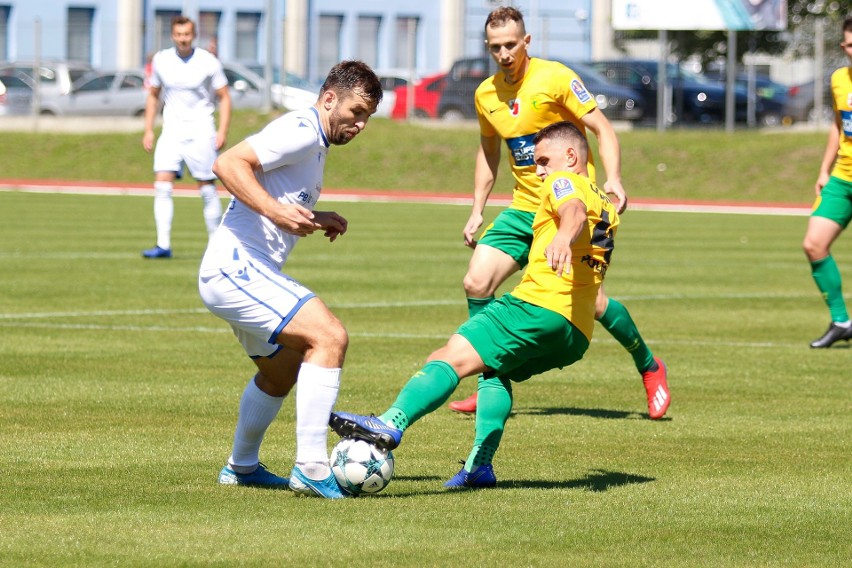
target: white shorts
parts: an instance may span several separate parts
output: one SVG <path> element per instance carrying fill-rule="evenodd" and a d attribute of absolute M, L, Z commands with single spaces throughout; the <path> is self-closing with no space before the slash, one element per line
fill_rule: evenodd
<path fill-rule="evenodd" d="M 234 249 L 234 263 L 216 268 L 202 266 L 199 276 L 199 291 L 203 302 L 210 311 L 230 324 L 238 340 L 251 358 L 271 357 L 282 347 L 275 343 L 282 330 L 304 304 L 315 296 L 313 292 L 291 278 L 246 255 L 242 250 Z"/>
<path fill-rule="evenodd" d="M 165 129 L 157 141 L 154 154 L 154 172 L 161 172 L 168 171 L 181 173 L 185 163 L 192 177 L 199 181 L 208 181 L 216 178 L 212 170 L 213 164 L 217 156 L 215 130 L 201 125 L 198 129 L 190 133 L 170 132 Z"/>

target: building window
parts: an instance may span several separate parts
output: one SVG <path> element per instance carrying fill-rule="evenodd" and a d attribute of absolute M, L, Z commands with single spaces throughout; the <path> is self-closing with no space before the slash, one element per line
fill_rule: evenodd
<path fill-rule="evenodd" d="M 219 47 L 218 43 L 219 35 L 219 25 L 221 17 L 221 12 L 202 12 L 199 13 L 199 17 L 197 45 L 202 48 L 205 49 L 218 56 Z"/>
<path fill-rule="evenodd" d="M 319 39 L 318 59 L 317 63 L 320 76 L 324 77 L 332 67 L 338 63 L 340 59 L 341 31 L 343 19 L 343 15 L 319 15 Z"/>
<path fill-rule="evenodd" d="M 154 51 L 159 51 L 173 46 L 171 35 L 171 22 L 172 18 L 181 14 L 181 11 L 167 10 L 157 10 L 155 14 L 154 45 Z"/>
<path fill-rule="evenodd" d="M 394 55 L 394 66 L 400 68 L 408 68 L 409 64 L 416 66 L 417 55 L 416 50 L 417 43 L 416 40 L 419 27 L 419 18 L 415 17 L 398 17 L 396 21 L 396 47 Z M 411 61 L 409 63 L 409 57 L 411 57 Z"/>
<path fill-rule="evenodd" d="M 66 51 L 67 59 L 74 61 L 81 61 L 90 63 L 92 59 L 92 31 L 94 16 L 94 9 L 90 8 L 68 8 L 67 27 L 68 25 Z"/>
<path fill-rule="evenodd" d="M 378 51 L 379 33 L 381 21 L 381 16 L 359 16 L 358 20 L 357 35 L 357 58 L 374 68 L 378 65 Z"/>
<path fill-rule="evenodd" d="M 11 10 L 11 6 L 5 5 L 0 5 L 0 61 L 8 60 L 8 23 Z"/>
<path fill-rule="evenodd" d="M 256 62 L 259 58 L 259 32 L 261 13 L 250 13 L 242 12 L 236 14 L 236 21 L 235 56 L 238 60 L 249 62 Z"/>

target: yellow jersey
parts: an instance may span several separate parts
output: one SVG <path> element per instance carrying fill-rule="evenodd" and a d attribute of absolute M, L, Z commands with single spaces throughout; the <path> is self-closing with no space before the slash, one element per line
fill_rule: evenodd
<path fill-rule="evenodd" d="M 541 203 L 533 222 L 533 240 L 529 256 L 529 263 L 520 282 L 511 294 L 519 299 L 562 314 L 591 341 L 594 326 L 595 300 L 609 264 L 614 245 L 614 237 L 620 221 L 616 207 L 602 191 L 587 177 L 568 172 L 555 172 L 546 178 L 541 187 Z M 587 222 L 572 246 L 570 271 L 564 272 L 561 277 L 548 265 L 544 250 L 549 246 L 556 234 L 560 223 L 558 208 L 566 202 L 575 199 L 582 201 L 587 211 Z"/>
<path fill-rule="evenodd" d="M 525 76 L 517 83 L 507 84 L 505 74 L 501 71 L 482 82 L 475 92 L 475 104 L 482 136 L 499 135 L 506 143 L 509 149 L 509 161 L 515 181 L 511 207 L 524 211 L 535 212 L 540 204 L 539 190 L 540 180 L 535 174 L 533 139 L 539 130 L 550 124 L 564 120 L 571 121 L 585 136 L 585 128 L 580 119 L 597 106 L 594 97 L 587 91 L 577 73 L 560 63 L 531 57 Z M 588 168 L 590 179 L 596 179 L 590 153 Z"/>
<path fill-rule="evenodd" d="M 852 183 L 852 67 L 844 67 L 835 71 L 831 77 L 831 87 L 834 109 L 840 116 L 841 124 L 838 155 L 831 175 Z"/>

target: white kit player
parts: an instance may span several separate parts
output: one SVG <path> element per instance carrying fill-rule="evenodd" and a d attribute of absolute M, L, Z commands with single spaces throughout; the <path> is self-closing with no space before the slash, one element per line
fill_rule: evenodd
<path fill-rule="evenodd" d="M 347 220 L 333 211 L 313 211 L 321 192 L 326 157 L 330 146 L 346 144 L 362 130 L 382 99 L 381 83 L 371 69 L 360 61 L 344 61 L 331 68 L 314 107 L 285 114 L 217 158 L 213 170 L 233 197 L 219 227 L 210 240 L 199 271 L 199 291 L 204 304 L 214 314 L 228 322 L 245 351 L 259 369 L 242 393 L 231 455 L 219 475 L 219 484 L 292 489 L 301 494 L 333 498 L 346 497 L 329 468 L 327 443 L 328 421 L 337 396 L 349 336 L 341 323 L 314 293 L 280 271 L 299 239 L 320 230 L 331 242 L 347 231 Z M 270 473 L 258 458 L 263 436 L 281 407 L 284 399 L 298 380 L 296 399 L 296 462 L 289 479 Z"/>
<path fill-rule="evenodd" d="M 222 213 L 221 204 L 217 195 L 212 167 L 218 152 L 225 144 L 230 121 L 231 105 L 227 79 L 220 62 L 212 53 L 192 46 L 196 36 L 194 23 L 186 17 L 176 15 L 171 22 L 171 33 L 175 47 L 160 51 L 153 56 L 148 98 L 146 102 L 143 147 L 149 153 L 154 146 L 154 125 L 161 93 L 163 97 L 163 127 L 154 152 L 154 213 L 157 235 L 156 246 L 141 253 L 147 258 L 168 258 L 172 257 L 171 232 L 174 209 L 172 197 L 174 181 L 186 165 L 191 175 L 196 179 L 203 202 L 203 214 L 209 236 L 213 234 L 219 223 Z M 217 98 L 219 103 L 219 126 L 217 131 L 214 120 Z"/>

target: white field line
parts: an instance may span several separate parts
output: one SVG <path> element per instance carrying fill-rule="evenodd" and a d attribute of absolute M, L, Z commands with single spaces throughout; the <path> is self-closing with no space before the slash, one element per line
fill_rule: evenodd
<path fill-rule="evenodd" d="M 83 324 L 63 324 L 44 322 L 0 322 L 0 328 L 38 328 L 56 330 L 85 330 L 131 332 L 146 332 L 161 333 L 166 332 L 189 333 L 224 333 L 231 334 L 230 328 L 197 326 L 192 327 L 142 326 Z M 651 345 L 707 346 L 741 348 L 787 348 L 802 347 L 801 342 L 744 342 L 717 340 L 688 340 L 668 339 L 660 340 L 646 339 L 645 343 Z M 439 334 L 419 334 L 367 332 L 354 332 L 350 331 L 348 336 L 357 338 L 378 339 L 440 340 L 449 338 L 449 333 Z M 594 339 L 594 343 L 613 345 L 617 345 L 617 341 L 613 338 L 599 332 Z"/>
<path fill-rule="evenodd" d="M 806 216 L 812 211 L 810 207 L 769 204 L 739 204 L 685 203 L 670 202 L 662 203 L 633 201 L 629 204 L 628 210 L 759 215 Z M 356 190 L 337 190 L 329 187 L 322 197 L 323 201 L 338 202 L 348 202 L 423 203 L 470 206 L 471 197 L 467 195 L 441 195 L 411 192 L 401 192 L 395 195 L 393 191 L 381 192 L 360 192 Z M 36 193 L 63 193 L 93 195 L 137 195 L 152 196 L 151 189 L 147 187 L 112 185 L 88 185 L 83 182 L 78 184 L 54 185 L 36 182 L 31 183 L 11 183 L 0 180 L 0 191 L 16 191 Z M 173 195 L 181 197 L 198 196 L 197 189 L 176 187 Z M 509 196 L 494 196 L 489 199 L 489 205 L 504 207 L 510 203 Z M 221 197 L 229 197 L 227 193 L 220 190 Z"/>

